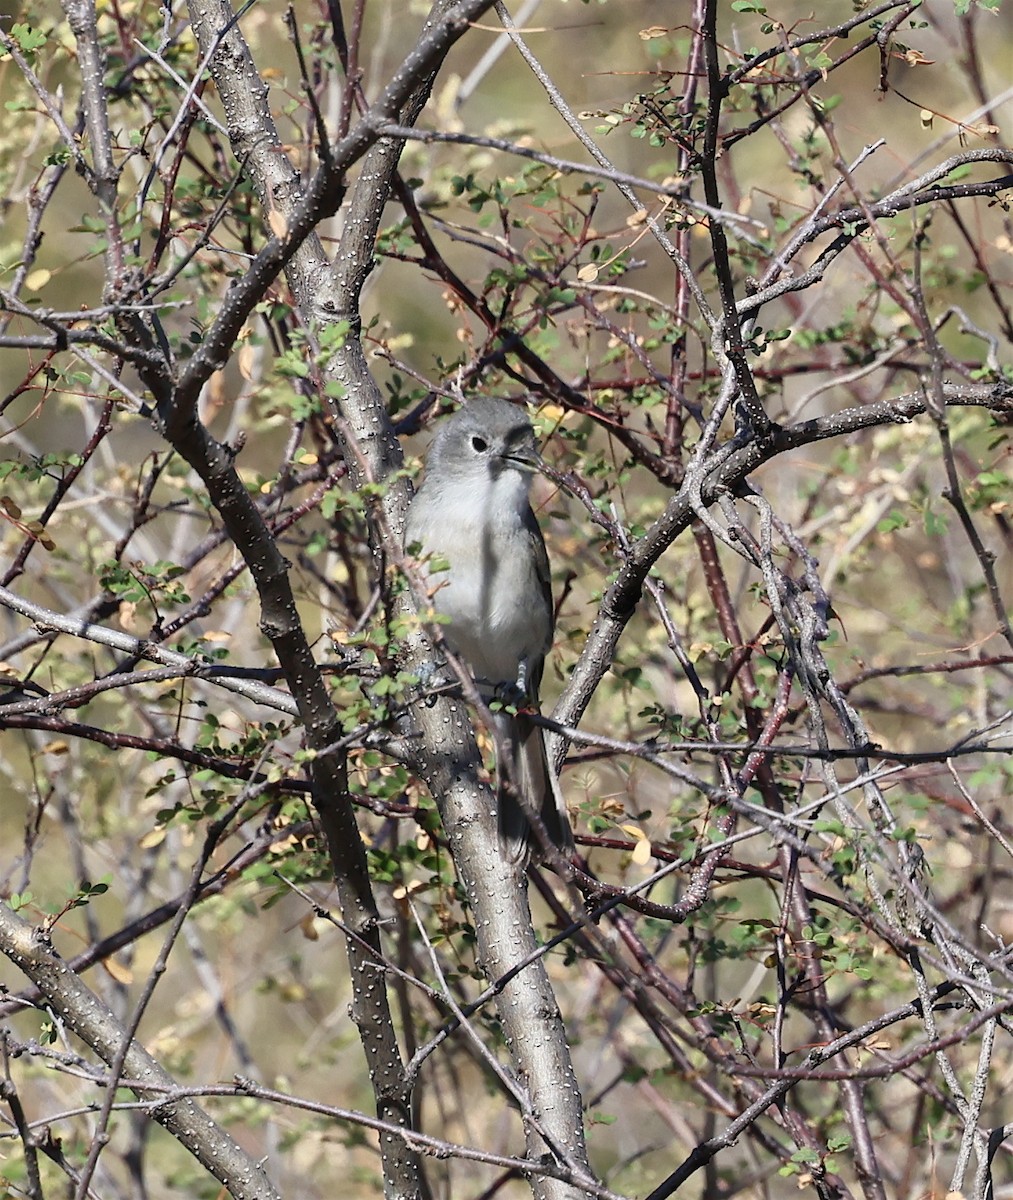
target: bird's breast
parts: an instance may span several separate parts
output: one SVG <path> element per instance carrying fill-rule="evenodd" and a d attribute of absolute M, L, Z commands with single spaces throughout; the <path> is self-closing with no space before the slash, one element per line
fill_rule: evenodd
<path fill-rule="evenodd" d="M 521 661 L 529 665 L 546 654 L 551 641 L 551 612 L 538 571 L 531 534 L 520 519 L 480 519 L 480 514 L 462 513 L 429 529 L 419 538 L 429 562 L 439 566 L 442 559 L 448 564 L 447 570 L 426 569 L 436 611 L 450 620 L 443 632 L 452 650 L 462 655 L 477 678 L 494 683 L 515 682 Z"/>

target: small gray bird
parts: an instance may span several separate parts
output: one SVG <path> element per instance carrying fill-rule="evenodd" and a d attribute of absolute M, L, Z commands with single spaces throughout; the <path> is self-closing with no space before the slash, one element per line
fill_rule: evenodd
<path fill-rule="evenodd" d="M 441 424 L 427 459 L 424 483 L 412 501 L 405 534 L 406 548 L 415 544 L 431 587 L 433 607 L 450 622 L 442 628 L 450 649 L 466 662 L 486 699 L 502 699 L 537 710 L 544 659 L 552 641 L 554 619 L 549 564 L 544 542 L 528 499 L 533 475 L 541 465 L 530 421 L 523 412 L 500 398 L 475 398 Z M 507 774 L 532 811 L 538 812 L 552 842 L 565 857 L 573 852 L 573 838 L 558 782 L 548 763 L 541 729 L 524 714 L 495 713 L 497 731 L 510 756 Z M 524 811 L 502 782 L 498 802 L 500 844 L 506 859 L 525 863 L 531 851 L 532 831 Z"/>

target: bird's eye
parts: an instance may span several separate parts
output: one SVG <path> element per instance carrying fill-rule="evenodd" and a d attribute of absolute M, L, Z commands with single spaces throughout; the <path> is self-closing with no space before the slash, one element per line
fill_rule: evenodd
<path fill-rule="evenodd" d="M 471 440 L 471 444 L 474 450 L 479 453 L 484 453 L 488 448 L 488 444 L 486 440 L 476 434 Z"/>

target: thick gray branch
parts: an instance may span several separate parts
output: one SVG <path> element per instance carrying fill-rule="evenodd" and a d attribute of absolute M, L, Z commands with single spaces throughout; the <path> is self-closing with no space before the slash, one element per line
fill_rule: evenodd
<path fill-rule="evenodd" d="M 113 1064 L 121 1047 L 125 1031 L 114 1015 L 55 952 L 45 935 L 14 914 L 6 905 L 0 905 L 0 950 L 39 988 L 58 1019 L 89 1045 L 106 1064 Z M 176 1137 L 237 1200 L 280 1200 L 280 1196 L 261 1167 L 193 1100 L 185 1099 L 152 1105 L 152 1117 Z M 130 1044 L 124 1064 L 125 1075 L 132 1080 L 146 1080 L 159 1090 L 174 1090 L 177 1083 L 136 1040 Z M 133 1091 L 142 1099 L 151 1098 L 136 1086 Z"/>

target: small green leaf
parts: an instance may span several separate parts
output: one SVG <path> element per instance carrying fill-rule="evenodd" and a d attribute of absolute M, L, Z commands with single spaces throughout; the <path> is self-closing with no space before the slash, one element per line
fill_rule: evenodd
<path fill-rule="evenodd" d="M 889 533 L 899 529 L 906 528 L 909 523 L 907 519 L 903 514 L 896 510 L 892 510 L 888 515 L 880 520 L 877 524 L 877 531 L 881 533 Z"/>
<path fill-rule="evenodd" d="M 46 44 L 47 36 L 43 33 L 33 29 L 25 23 L 15 23 L 11 29 L 11 37 L 18 45 L 21 51 L 27 56 L 34 56 L 35 52 Z"/>
<path fill-rule="evenodd" d="M 924 526 L 926 534 L 932 537 L 942 536 L 947 531 L 948 525 L 945 516 L 936 513 L 931 510 L 926 510 L 924 514 Z"/>

